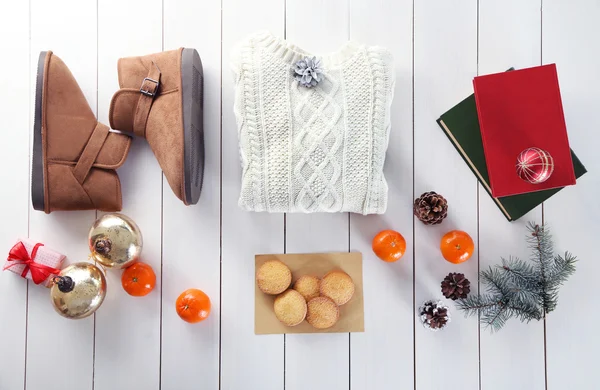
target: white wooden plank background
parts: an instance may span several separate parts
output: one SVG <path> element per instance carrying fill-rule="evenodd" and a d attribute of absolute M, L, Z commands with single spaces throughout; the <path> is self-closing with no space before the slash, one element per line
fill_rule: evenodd
<path fill-rule="evenodd" d="M 0 115 L 6 119 L 3 126 L 12 131 L 4 132 L 7 138 L 5 142 L 0 143 L 0 164 L 4 167 L 12 167 L 2 174 L 7 190 L 3 195 L 0 205 L 0 214 L 4 220 L 12 222 L 0 225 L 0 244 L 2 248 L 10 248 L 15 236 L 26 237 L 29 233 L 29 186 L 28 182 L 29 158 L 29 130 L 31 126 L 29 111 L 29 103 L 31 87 L 30 78 L 30 56 L 29 5 L 25 2 L 18 2 L 12 9 L 12 23 L 0 23 L 0 36 L 12 39 L 2 39 L 2 49 L 14 53 L 18 60 L 2 65 L 2 71 L 12 75 L 12 77 L 0 77 L 0 87 L 11 92 L 12 97 L 0 106 Z M 0 339 L 0 389 L 23 389 L 25 381 L 28 285 L 21 280 L 3 276 L 0 280 L 0 334 L 7 336 Z"/>
<path fill-rule="evenodd" d="M 29 160 L 37 57 L 40 50 L 52 50 L 67 63 L 100 121 L 107 123 L 110 98 L 117 89 L 116 61 L 120 57 L 185 47 L 198 48 L 204 66 L 206 167 L 203 192 L 198 206 L 186 207 L 172 194 L 148 145 L 135 139 L 126 164 L 119 170 L 123 188 L 124 212 L 136 220 L 145 234 L 144 258 L 157 272 L 157 289 L 145 298 L 135 299 L 122 292 L 119 273 L 110 271 L 107 300 L 94 317 L 70 322 L 53 313 L 46 290 L 6 272 L 0 274 L 0 390 L 27 389 L 324 389 L 598 389 L 594 373 L 599 342 L 595 306 L 597 264 L 595 240 L 600 212 L 596 196 L 600 189 L 596 151 L 600 144 L 597 113 L 600 59 L 598 52 L 600 5 L 596 0 L 472 0 L 458 1 L 436 0 L 201 0 L 29 0 L 1 4 L 5 17 L 0 26 L 1 69 L 0 110 L 4 140 L 0 145 L 0 168 L 4 182 L 0 243 L 6 252 L 18 237 L 30 237 L 66 253 L 69 263 L 87 260 L 86 230 L 99 214 L 92 211 L 45 214 L 32 210 L 29 199 Z M 389 48 L 394 53 L 397 79 L 392 114 L 392 130 L 385 169 L 390 191 L 388 212 L 383 216 L 254 214 L 237 208 L 240 172 L 229 55 L 234 43 L 256 30 L 268 30 L 318 54 L 335 50 L 348 39 Z M 434 121 L 440 114 L 472 92 L 471 81 L 474 75 L 557 62 L 571 145 L 590 172 L 573 188 L 566 189 L 516 223 L 507 223 Z M 558 251 L 570 250 L 580 257 L 577 274 L 564 287 L 558 309 L 545 321 L 526 325 L 512 321 L 497 335 L 478 328 L 477 318 L 465 318 L 454 309 L 452 323 L 444 332 L 430 333 L 420 326 L 414 312 L 423 300 L 440 296 L 439 282 L 450 271 L 465 272 L 477 290 L 477 272 L 508 255 L 528 256 L 523 237 L 526 221 L 543 219 L 553 227 Z M 360 250 L 364 255 L 365 334 L 255 336 L 253 312 L 254 254 L 261 253 Z M 426 227 L 412 219 L 412 199 L 428 189 L 442 193 L 450 202 L 450 218 L 439 227 Z M 453 227 L 468 231 L 476 240 L 477 254 L 466 264 L 454 266 L 442 260 L 436 247 L 442 234 Z M 193 286 L 208 292 L 213 304 L 211 317 L 201 324 L 187 325 L 175 314 L 174 301 L 180 292 Z M 388 265 L 376 259 L 369 250 L 372 236 L 384 227 L 399 230 L 407 239 L 407 253 L 401 261 Z"/>

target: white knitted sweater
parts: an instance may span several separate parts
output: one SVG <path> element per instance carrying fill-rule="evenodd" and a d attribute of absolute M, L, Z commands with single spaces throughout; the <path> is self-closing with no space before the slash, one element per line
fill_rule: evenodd
<path fill-rule="evenodd" d="M 293 66 L 297 61 L 312 55 L 266 32 L 252 35 L 237 45 L 233 51 L 232 64 L 235 80 L 235 112 L 238 124 L 242 173 L 242 185 L 239 204 L 245 210 L 276 212 L 352 212 L 365 214 L 384 213 L 387 205 L 387 184 L 383 174 L 383 168 L 390 130 L 390 110 L 394 86 L 394 73 L 392 55 L 381 47 L 367 47 L 349 41 L 335 53 L 316 57 L 321 59 L 324 80 L 312 88 L 303 87 L 294 79 Z"/>

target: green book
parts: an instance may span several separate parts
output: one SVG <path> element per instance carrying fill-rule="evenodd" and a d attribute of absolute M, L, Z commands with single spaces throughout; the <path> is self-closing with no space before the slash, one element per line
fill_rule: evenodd
<path fill-rule="evenodd" d="M 459 153 L 498 207 L 509 221 L 515 221 L 548 199 L 563 188 L 558 188 L 498 198 L 491 197 L 491 191 L 479 124 L 475 98 L 473 94 L 442 115 L 437 121 Z M 587 172 L 584 166 L 571 149 L 571 154 L 576 178 L 580 177 Z"/>

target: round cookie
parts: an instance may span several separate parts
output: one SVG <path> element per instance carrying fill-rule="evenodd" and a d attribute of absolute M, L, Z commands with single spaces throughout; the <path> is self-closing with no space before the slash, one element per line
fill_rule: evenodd
<path fill-rule="evenodd" d="M 355 290 L 353 281 L 349 275 L 342 271 L 337 270 L 335 271 L 331 271 L 322 278 L 320 286 L 320 294 L 331 299 L 339 306 L 349 302 L 353 295 Z"/>
<path fill-rule="evenodd" d="M 293 289 L 297 291 L 304 297 L 307 302 L 316 297 L 320 296 L 320 279 L 314 276 L 308 275 L 302 275 L 294 284 Z"/>
<path fill-rule="evenodd" d="M 318 329 L 326 329 L 332 327 L 338 320 L 340 315 L 338 306 L 336 305 L 334 301 L 326 297 L 317 297 L 310 300 L 307 305 L 307 310 L 306 319 L 309 324 Z"/>
<path fill-rule="evenodd" d="M 277 318 L 286 326 L 295 326 L 301 323 L 305 319 L 307 312 L 307 305 L 303 296 L 295 290 L 289 289 L 275 298 L 274 305 L 274 311 Z"/>
<path fill-rule="evenodd" d="M 276 295 L 285 291 L 291 285 L 292 275 L 290 269 L 282 262 L 278 260 L 269 260 L 262 264 L 257 271 L 256 274 L 257 285 L 261 291 L 267 294 Z"/>

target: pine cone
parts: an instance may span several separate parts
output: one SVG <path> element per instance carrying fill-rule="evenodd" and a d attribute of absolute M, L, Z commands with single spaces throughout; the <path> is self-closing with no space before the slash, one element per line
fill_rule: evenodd
<path fill-rule="evenodd" d="M 446 298 L 454 300 L 459 299 L 466 298 L 470 291 L 470 281 L 465 278 L 464 274 L 460 273 L 449 273 L 444 279 L 441 284 L 441 290 L 443 294 Z"/>
<path fill-rule="evenodd" d="M 413 210 L 416 217 L 426 225 L 432 225 L 439 224 L 447 217 L 448 205 L 446 199 L 434 191 L 424 193 L 418 198 L 415 200 Z"/>
<path fill-rule="evenodd" d="M 443 329 L 450 321 L 450 315 L 447 307 L 442 305 L 440 301 L 430 300 L 423 303 L 423 304 L 419 309 L 419 315 L 422 322 L 425 327 L 433 331 L 437 331 Z"/>

